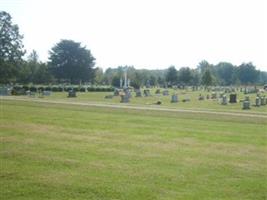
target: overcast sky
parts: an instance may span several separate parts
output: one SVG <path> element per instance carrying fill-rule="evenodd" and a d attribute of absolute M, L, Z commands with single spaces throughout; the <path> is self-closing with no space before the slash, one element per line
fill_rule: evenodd
<path fill-rule="evenodd" d="M 47 61 L 49 50 L 62 39 L 70 39 L 80 42 L 88 48 L 96 59 L 96 65 L 105 69 L 109 67 L 116 67 L 120 65 L 132 65 L 138 68 L 160 69 L 175 65 L 177 69 L 183 66 L 195 67 L 200 61 L 204 59 L 211 63 L 216 64 L 221 61 L 229 61 L 236 65 L 246 62 L 253 62 L 259 69 L 267 71 L 267 0 L 262 0 L 0 0 L 0 9 L 9 12 L 13 18 L 13 23 L 18 24 L 21 32 L 24 36 L 23 42 L 28 53 L 34 48 L 38 53 L 42 61 Z"/>

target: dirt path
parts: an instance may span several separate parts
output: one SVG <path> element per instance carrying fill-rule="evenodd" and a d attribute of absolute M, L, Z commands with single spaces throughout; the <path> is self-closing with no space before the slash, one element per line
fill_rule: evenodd
<path fill-rule="evenodd" d="M 121 105 L 113 104 L 96 103 L 90 102 L 85 103 L 83 102 L 74 102 L 55 100 L 51 100 L 37 99 L 31 98 L 11 97 L 1 97 L 2 100 L 13 100 L 17 101 L 36 102 L 45 103 L 56 104 L 73 105 L 88 106 L 108 108 L 132 109 L 139 110 L 163 111 L 172 112 L 173 112 L 196 113 L 220 115 L 236 116 L 245 117 L 249 117 L 266 118 L 267 120 L 267 115 L 251 113 L 246 113 L 226 112 L 221 112 L 205 110 L 196 110 L 184 109 L 170 108 L 154 106 L 147 106 L 129 105 L 125 105 L 119 104 Z"/>

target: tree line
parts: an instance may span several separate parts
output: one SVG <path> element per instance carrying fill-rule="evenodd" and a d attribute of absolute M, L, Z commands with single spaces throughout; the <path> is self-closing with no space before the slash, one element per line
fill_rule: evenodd
<path fill-rule="evenodd" d="M 200 62 L 196 68 L 182 67 L 177 70 L 175 66 L 170 66 L 169 68 L 161 70 L 135 69 L 134 66 L 119 66 L 115 68 L 109 68 L 105 70 L 95 66 L 95 59 L 89 49 L 79 43 L 72 40 L 62 40 L 52 47 L 49 53 L 49 61 L 44 63 L 39 60 L 37 52 L 34 49 L 26 59 L 24 58 L 25 52 L 22 40 L 23 36 L 19 32 L 19 27 L 12 23 L 12 19 L 9 13 L 2 11 L 0 14 L 0 84 L 14 83 L 29 84 L 27 83 L 39 84 L 62 83 L 68 83 L 72 84 L 85 83 L 104 85 L 111 85 L 117 87 L 119 86 L 125 70 L 127 70 L 127 75 L 131 82 L 130 85 L 136 88 L 144 86 L 203 85 L 207 86 L 212 85 L 238 85 L 263 84 L 267 84 L 267 72 L 257 70 L 255 66 L 251 63 L 246 63 L 236 66 L 228 62 L 221 62 L 215 65 L 211 64 L 204 60 Z"/>

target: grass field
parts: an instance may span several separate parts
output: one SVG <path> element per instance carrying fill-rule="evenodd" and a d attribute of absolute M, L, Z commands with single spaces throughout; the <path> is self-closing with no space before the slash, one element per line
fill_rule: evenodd
<path fill-rule="evenodd" d="M 205 200 L 224 199 L 230 200 L 267 199 L 267 118 L 194 113 L 154 111 L 144 111 L 128 109 L 100 108 L 87 106 L 51 104 L 36 102 L 26 102 L 1 100 L 0 133 L 1 140 L 0 153 L 1 166 L 0 171 L 0 199 L 126 199 L 193 199 Z M 166 97 L 166 106 L 174 106 L 187 108 L 206 108 L 222 110 L 222 106 L 211 101 L 205 101 L 202 105 L 198 105 L 196 101 L 186 104 L 179 103 L 175 105 L 167 104 L 171 97 Z M 100 101 L 107 102 L 102 93 L 90 98 L 91 93 L 82 94 L 76 99 L 69 99 L 65 101 Z M 65 93 L 44 97 L 50 99 L 61 99 L 66 98 Z M 225 106 L 230 110 L 241 111 L 241 104 Z M 252 108 L 266 115 L 266 107 Z M 143 104 L 148 101 L 143 98 L 135 103 Z M 120 99 L 112 99 L 113 104 Z"/>

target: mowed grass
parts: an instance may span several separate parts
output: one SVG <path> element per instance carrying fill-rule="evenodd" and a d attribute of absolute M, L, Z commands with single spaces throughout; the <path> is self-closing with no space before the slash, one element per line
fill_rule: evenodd
<path fill-rule="evenodd" d="M 0 149 L 0 199 L 127 199 L 205 199 L 209 200 L 220 199 L 234 200 L 239 199 L 267 199 L 267 150 L 266 139 L 267 125 L 266 118 L 253 118 L 216 115 L 149 111 L 141 111 L 125 109 L 97 108 L 93 107 L 62 105 L 1 100 L 0 129 L 1 144 Z"/>

